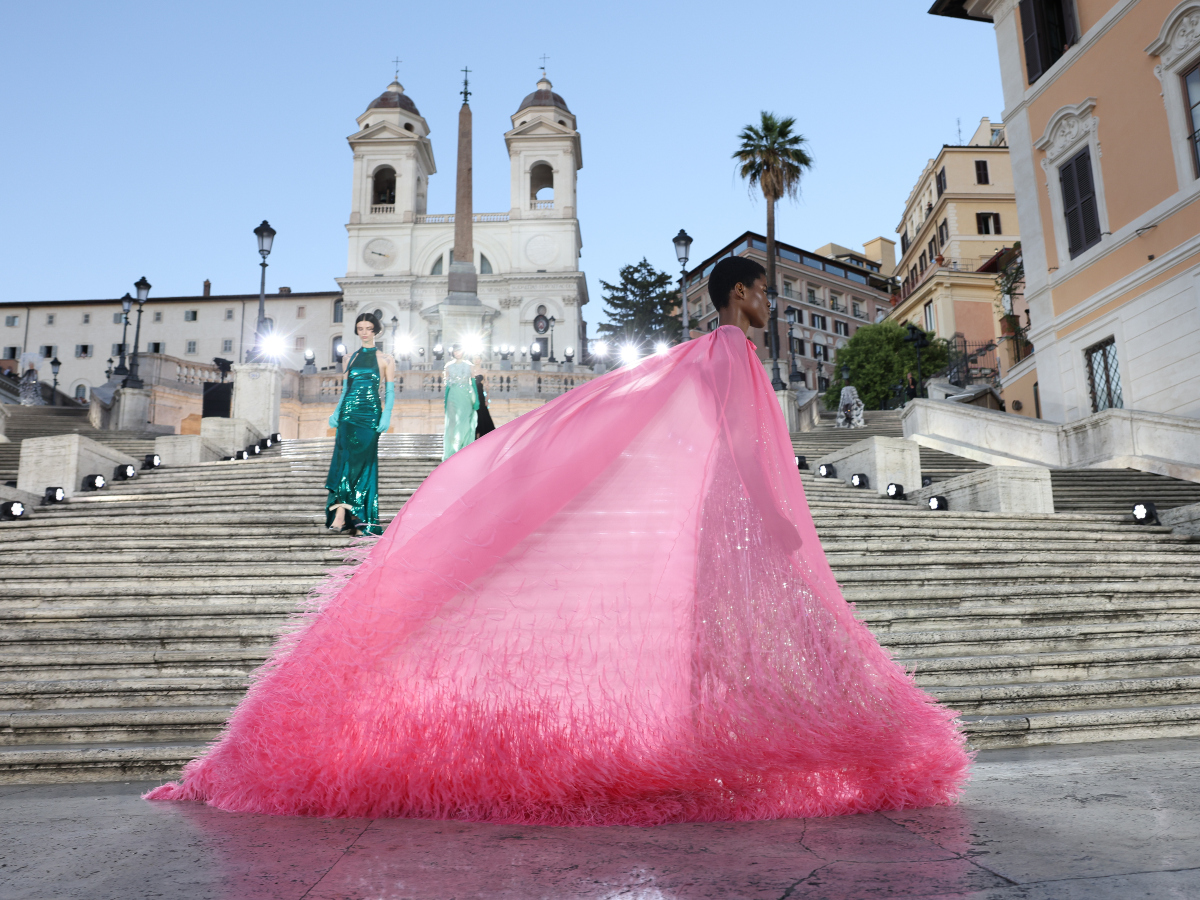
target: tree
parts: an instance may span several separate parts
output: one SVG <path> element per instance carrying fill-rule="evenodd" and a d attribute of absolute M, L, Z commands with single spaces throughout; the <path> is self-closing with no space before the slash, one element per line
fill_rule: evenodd
<path fill-rule="evenodd" d="M 826 409 L 836 409 L 844 383 L 841 372 L 842 365 L 849 365 L 850 382 L 855 388 L 867 409 L 883 409 L 895 403 L 895 386 L 905 384 L 909 373 L 917 378 L 917 352 L 912 343 L 906 341 L 907 329 L 890 320 L 878 324 L 861 326 L 843 347 L 838 350 L 833 367 L 833 378 L 823 398 Z M 945 369 L 950 359 L 947 340 L 935 338 L 931 332 L 926 332 L 931 344 L 921 350 L 920 366 L 923 376 Z"/>
<path fill-rule="evenodd" d="M 609 339 L 629 341 L 639 345 L 646 340 L 674 343 L 680 340 L 682 332 L 681 322 L 676 314 L 679 308 L 679 291 L 671 288 L 675 280 L 671 274 L 657 271 L 644 257 L 639 263 L 622 267 L 619 272 L 620 280 L 618 284 L 600 282 L 605 292 L 602 298 L 609 321 L 598 325 L 597 331 Z"/>
<path fill-rule="evenodd" d="M 805 148 L 807 138 L 792 131 L 796 120 L 792 117 L 781 118 L 762 110 L 760 125 L 747 125 L 738 136 L 741 144 L 732 157 L 740 163 L 739 175 L 747 180 L 749 191 L 759 188 L 767 202 L 767 281 L 769 289 L 776 284 L 775 209 L 778 201 L 785 196 L 793 199 L 798 196 L 800 180 L 804 172 L 812 167 L 813 161 Z M 772 309 L 769 330 L 769 345 L 772 360 L 778 360 L 780 354 L 777 302 Z"/>

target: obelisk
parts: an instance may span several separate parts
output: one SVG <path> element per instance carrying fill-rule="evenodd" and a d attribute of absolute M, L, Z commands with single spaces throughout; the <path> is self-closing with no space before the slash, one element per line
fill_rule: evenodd
<path fill-rule="evenodd" d="M 454 260 L 449 267 L 447 303 L 458 305 L 480 305 L 477 290 L 478 279 L 474 264 L 473 239 L 472 154 L 472 114 L 468 100 L 470 95 L 468 79 L 469 69 L 464 68 L 463 102 L 459 115 L 454 242 L 453 254 Z"/>

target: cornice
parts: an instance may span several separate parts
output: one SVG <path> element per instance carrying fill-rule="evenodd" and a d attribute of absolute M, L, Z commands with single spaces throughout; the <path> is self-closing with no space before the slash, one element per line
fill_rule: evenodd
<path fill-rule="evenodd" d="M 1157 39 L 1144 49 L 1147 54 L 1154 57 L 1159 57 L 1161 66 L 1170 67 L 1174 62 L 1200 44 L 1200 0 L 1185 0 L 1175 7 L 1165 20 Z"/>
<path fill-rule="evenodd" d="M 1035 149 L 1043 151 L 1047 154 L 1043 164 L 1052 163 L 1060 157 L 1069 148 L 1075 145 L 1098 126 L 1098 119 L 1091 114 L 1097 103 L 1096 97 L 1089 97 L 1077 104 L 1064 106 L 1060 108 L 1051 116 L 1041 137 L 1034 142 Z"/>

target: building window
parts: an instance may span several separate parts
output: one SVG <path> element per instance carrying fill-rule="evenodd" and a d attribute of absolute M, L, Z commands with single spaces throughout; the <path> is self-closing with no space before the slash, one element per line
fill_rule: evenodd
<path fill-rule="evenodd" d="M 344 304 L 342 299 L 339 299 L 334 302 L 333 309 L 333 323 L 343 323 L 344 308 Z"/>
<path fill-rule="evenodd" d="M 1040 398 L 1039 383 L 1035 381 L 1033 385 L 1033 390 L 1035 406 L 1035 414 L 1038 419 L 1042 418 L 1040 403 Z"/>
<path fill-rule="evenodd" d="M 39 348 L 41 357 L 45 359 L 55 358 L 57 355 L 57 345 L 43 345 Z"/>
<path fill-rule="evenodd" d="M 938 198 L 942 196 L 946 189 L 946 174 L 944 166 L 936 175 L 936 189 Z"/>
<path fill-rule="evenodd" d="M 112 344 L 111 356 L 117 357 L 125 353 L 127 345 L 119 343 Z"/>
<path fill-rule="evenodd" d="M 937 243 L 936 239 L 931 239 L 928 245 L 928 250 L 930 262 L 931 265 L 935 263 L 938 252 Z"/>
<path fill-rule="evenodd" d="M 852 302 L 852 313 L 855 317 L 859 318 L 863 317 L 862 309 L 860 303 L 856 300 Z"/>
<path fill-rule="evenodd" d="M 305 348 L 305 337 L 301 336 L 297 336 L 294 340 L 294 350 L 297 352 L 303 352 Z"/>
<path fill-rule="evenodd" d="M 1073 0 L 1019 0 L 1020 18 L 1028 83 L 1031 85 L 1064 54 L 1069 47 L 1077 43 L 1079 36 Z"/>
<path fill-rule="evenodd" d="M 919 257 L 918 266 L 918 271 L 923 272 L 927 268 L 926 255 L 925 251 L 922 251 Z"/>
<path fill-rule="evenodd" d="M 823 330 L 827 330 L 826 317 L 823 315 L 812 313 L 810 315 L 811 324 L 813 328 L 817 328 Z"/>
<path fill-rule="evenodd" d="M 999 213 L 983 212 L 981 213 L 976 213 L 977 229 L 977 233 L 982 235 L 993 234 L 1002 234 L 1000 218 Z"/>
<path fill-rule="evenodd" d="M 829 379 L 823 376 L 818 376 L 817 380 L 818 386 L 817 391 L 822 393 L 828 390 L 829 386 Z"/>
<path fill-rule="evenodd" d="M 1059 169 L 1064 215 L 1070 257 L 1074 258 L 1099 242 L 1101 237 L 1097 200 L 1090 158 L 1090 147 L 1085 147 Z"/>
<path fill-rule="evenodd" d="M 976 183 L 982 185 L 990 184 L 989 175 L 988 164 L 987 160 L 975 160 L 975 167 Z"/>
<path fill-rule="evenodd" d="M 807 288 L 807 301 L 811 304 L 817 305 L 819 303 L 816 290 L 812 288 Z"/>
<path fill-rule="evenodd" d="M 21 348 L 15 346 L 3 347 L 3 359 L 10 360 L 17 359 Z"/>
<path fill-rule="evenodd" d="M 186 354 L 193 355 L 197 353 L 197 341 L 193 340 L 186 341 Z"/>
<path fill-rule="evenodd" d="M 165 354 L 165 342 L 148 342 L 147 347 L 147 352 L 153 354 Z M 194 345 L 194 341 L 188 343 Z"/>
<path fill-rule="evenodd" d="M 935 332 L 935 322 L 933 302 L 929 301 L 924 304 L 924 327 L 926 332 Z"/>
<path fill-rule="evenodd" d="M 793 298 L 795 295 L 793 282 L 784 280 L 783 293 L 786 298 Z"/>
<path fill-rule="evenodd" d="M 829 361 L 829 349 L 827 345 L 812 342 L 812 354 L 814 359 L 827 362 Z"/>
<path fill-rule="evenodd" d="M 1112 408 L 1123 408 L 1123 403 L 1114 337 L 1109 337 L 1104 341 L 1086 349 L 1084 353 L 1087 366 L 1088 381 L 1093 413 Z"/>
<path fill-rule="evenodd" d="M 75 345 L 75 358 L 90 358 L 93 354 L 93 346 L 88 344 Z"/>
<path fill-rule="evenodd" d="M 296 310 L 296 319 L 306 319 L 306 306 L 298 306 Z"/>
<path fill-rule="evenodd" d="M 1183 76 L 1185 99 L 1187 110 L 1187 126 L 1189 133 L 1189 143 L 1192 152 L 1193 172 L 1195 177 L 1200 178 L 1200 116 L 1200 64 L 1197 64 Z"/>
<path fill-rule="evenodd" d="M 480 257 L 480 274 L 486 275 L 487 274 L 493 274 L 493 269 L 491 263 L 485 255 L 481 254 Z"/>
<path fill-rule="evenodd" d="M 90 313 L 84 313 L 82 316 L 82 324 L 90 324 Z"/>
<path fill-rule="evenodd" d="M 234 318 L 234 308 L 226 308 L 224 317 L 226 321 L 232 321 Z"/>
<path fill-rule="evenodd" d="M 791 340 L 791 352 L 799 356 L 805 356 L 804 343 L 802 339 L 793 337 Z"/>
<path fill-rule="evenodd" d="M 46 321 L 47 326 L 53 326 L 55 323 L 55 314 L 51 313 L 47 314 Z"/>
<path fill-rule="evenodd" d="M 834 330 L 836 334 L 848 337 L 850 336 L 849 323 L 841 321 L 834 321 Z"/>
<path fill-rule="evenodd" d="M 938 239 L 944 251 L 944 249 L 949 240 L 948 220 L 944 218 L 938 227 Z"/>
<path fill-rule="evenodd" d="M 233 350 L 233 339 L 223 339 L 222 344 L 222 353 L 231 353 Z"/>
<path fill-rule="evenodd" d="M 78 384 L 74 390 L 74 397 L 78 400 L 84 400 L 87 396 L 87 386 L 83 384 Z"/>
<path fill-rule="evenodd" d="M 198 310 L 185 310 L 184 315 L 184 322 L 193 322 L 197 321 L 198 317 Z"/>
<path fill-rule="evenodd" d="M 375 172 L 373 180 L 372 206 L 395 205 L 396 187 L 396 171 L 389 166 L 384 166 Z"/>
<path fill-rule="evenodd" d="M 430 275 L 443 275 L 443 256 L 439 256 L 433 265 L 430 271 Z"/>
<path fill-rule="evenodd" d="M 10 315 L 5 317 L 5 325 L 9 327 L 15 327 L 19 325 L 19 316 L 14 315 Z"/>
<path fill-rule="evenodd" d="M 156 323 L 160 323 L 163 321 L 162 316 L 162 310 L 155 310 L 153 316 L 153 321 Z"/>
<path fill-rule="evenodd" d="M 844 308 L 841 304 L 841 295 L 832 293 L 830 295 L 830 308 L 834 311 L 844 311 Z"/>
<path fill-rule="evenodd" d="M 123 320 L 123 312 L 117 312 L 113 314 L 113 324 L 121 324 Z"/>

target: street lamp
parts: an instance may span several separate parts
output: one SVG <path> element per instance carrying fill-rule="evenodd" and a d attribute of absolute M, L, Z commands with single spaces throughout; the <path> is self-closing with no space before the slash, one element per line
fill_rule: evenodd
<path fill-rule="evenodd" d="M 689 312 L 686 291 L 686 265 L 689 258 L 690 248 L 693 240 L 682 228 L 673 240 L 674 246 L 681 269 L 681 294 L 682 320 L 682 340 L 687 341 L 690 336 Z"/>
<path fill-rule="evenodd" d="M 802 380 L 802 375 L 797 366 L 794 345 L 794 341 L 793 330 L 797 320 L 797 310 L 789 306 L 786 312 L 786 316 L 788 325 L 788 339 L 790 364 L 789 379 L 789 384 L 793 386 Z"/>
<path fill-rule="evenodd" d="M 51 405 L 57 405 L 56 397 L 58 382 L 58 377 L 62 363 L 55 355 L 51 361 L 51 366 L 53 377 Z"/>
<path fill-rule="evenodd" d="M 776 391 L 782 391 L 787 387 L 782 380 L 780 373 L 779 359 L 778 304 L 778 292 L 773 283 L 766 288 L 770 306 L 769 330 L 769 345 L 772 362 L 772 388 Z"/>
<path fill-rule="evenodd" d="M 840 369 L 844 386 L 848 386 L 850 382 L 850 368 L 848 364 L 843 364 Z"/>
<path fill-rule="evenodd" d="M 121 303 L 123 312 L 123 323 L 122 338 L 120 346 L 120 356 L 118 365 L 112 372 L 116 375 L 126 376 L 130 373 L 126 365 L 126 352 L 127 330 L 129 322 L 129 313 L 132 306 L 133 300 L 132 296 L 127 292 L 121 299 Z"/>
<path fill-rule="evenodd" d="M 143 275 L 134 285 L 137 293 L 138 311 L 137 322 L 135 332 L 135 337 L 130 358 L 130 367 L 129 374 L 123 382 L 123 387 L 141 389 L 144 385 L 138 375 L 138 345 L 140 341 L 140 327 L 144 304 L 147 300 L 151 285 Z"/>
<path fill-rule="evenodd" d="M 256 328 L 254 353 L 256 361 L 263 358 L 263 344 L 266 328 L 265 301 L 265 281 L 267 265 L 266 261 L 271 251 L 274 236 L 278 232 L 269 225 L 268 221 L 264 219 L 262 223 L 254 229 L 258 242 L 258 249 L 262 260 L 261 264 L 262 271 L 260 285 L 260 295 Z"/>

